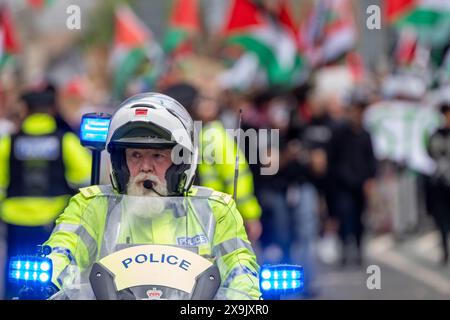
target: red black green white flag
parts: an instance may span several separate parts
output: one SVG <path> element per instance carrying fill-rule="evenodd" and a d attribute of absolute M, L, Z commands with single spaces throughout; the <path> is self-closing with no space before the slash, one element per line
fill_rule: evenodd
<path fill-rule="evenodd" d="M 28 0 L 28 3 L 33 9 L 40 10 L 47 7 L 51 6 L 55 1 L 56 0 Z"/>
<path fill-rule="evenodd" d="M 160 49 L 154 40 L 152 33 L 142 21 L 135 14 L 130 7 L 123 5 L 117 8 L 115 12 L 115 35 L 112 56 L 113 73 L 114 77 L 113 84 L 113 92 L 115 97 L 120 99 L 124 96 L 127 86 L 137 77 L 143 77 L 150 82 L 155 68 L 151 69 L 157 64 L 152 64 L 154 56 L 160 55 Z"/>
<path fill-rule="evenodd" d="M 198 33 L 200 29 L 198 0 L 174 0 L 172 9 L 168 26 L 168 29 L 163 42 L 163 48 L 166 53 L 177 54 L 193 51 L 193 37 Z"/>
<path fill-rule="evenodd" d="M 1 7 L 0 10 L 0 70 L 13 61 L 15 56 L 20 50 L 20 46 L 16 35 L 16 31 L 12 22 L 12 18 L 9 10 L 5 7 Z"/>
<path fill-rule="evenodd" d="M 385 0 L 385 12 L 387 21 L 397 29 L 402 29 L 406 27 L 414 29 L 418 37 L 418 41 L 432 47 L 439 47 L 448 43 L 450 35 L 450 1 L 444 0 Z"/>
<path fill-rule="evenodd" d="M 357 37 L 357 32 L 350 0 L 317 0 L 306 21 L 302 24 L 300 38 L 301 49 L 312 66 L 318 66 L 333 63 L 344 56 L 355 48 Z"/>
<path fill-rule="evenodd" d="M 240 46 L 245 50 L 253 53 L 259 58 L 259 65 L 265 70 L 269 85 L 291 85 L 304 68 L 304 60 L 299 56 L 298 44 L 298 40 L 296 32 L 297 28 L 293 25 L 285 1 L 281 1 L 277 19 L 271 19 L 258 8 L 255 3 L 249 0 L 231 0 L 228 13 L 223 30 L 223 35 L 226 39 L 226 43 Z"/>

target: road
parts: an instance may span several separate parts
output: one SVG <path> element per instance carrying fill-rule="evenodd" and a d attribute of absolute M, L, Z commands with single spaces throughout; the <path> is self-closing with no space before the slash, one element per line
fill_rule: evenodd
<path fill-rule="evenodd" d="M 443 300 L 450 300 L 450 265 L 444 267 L 439 264 L 440 253 L 439 248 L 439 238 L 436 231 L 428 231 L 417 235 L 412 235 L 399 241 L 391 235 L 385 235 L 371 238 L 366 244 L 366 258 L 362 267 L 352 266 L 341 267 L 319 264 L 316 281 L 317 295 L 312 299 L 375 300 L 383 299 L 392 300 L 404 299 L 411 300 L 426 300 L 430 299 Z M 379 266 L 380 276 L 380 288 L 370 290 L 367 286 L 367 280 L 374 273 L 367 273 L 367 268 L 371 265 Z"/>

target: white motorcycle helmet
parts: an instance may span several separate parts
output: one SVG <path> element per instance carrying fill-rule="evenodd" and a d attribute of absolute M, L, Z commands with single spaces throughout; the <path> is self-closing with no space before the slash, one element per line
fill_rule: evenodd
<path fill-rule="evenodd" d="M 173 163 L 167 171 L 165 177 L 167 182 L 168 196 L 181 195 L 188 191 L 193 182 L 197 164 L 198 148 L 196 141 L 193 121 L 186 109 L 174 99 L 166 95 L 157 93 L 145 93 L 136 95 L 123 102 L 113 116 L 111 120 L 106 143 L 106 147 L 111 156 L 111 169 L 110 176 L 113 187 L 120 193 L 124 193 L 130 177 L 129 170 L 126 163 L 125 148 L 162 149 L 172 148 L 179 145 L 180 155 L 184 160 Z"/>

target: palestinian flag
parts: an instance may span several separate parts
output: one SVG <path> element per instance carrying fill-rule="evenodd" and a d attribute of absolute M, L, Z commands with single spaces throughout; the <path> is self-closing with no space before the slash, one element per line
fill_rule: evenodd
<path fill-rule="evenodd" d="M 411 66 L 414 62 L 416 55 L 418 45 L 417 42 L 417 35 L 413 29 L 409 28 L 403 28 L 400 32 L 394 54 L 394 58 L 397 65 L 405 67 Z"/>
<path fill-rule="evenodd" d="M 295 83 L 297 77 L 304 67 L 303 61 L 299 54 L 296 29 L 289 16 L 289 12 L 284 1 L 282 1 L 277 19 L 271 19 L 262 13 L 256 5 L 251 0 L 233 0 L 231 3 L 229 12 L 224 24 L 223 34 L 226 38 L 226 43 L 240 46 L 246 50 L 253 53 L 258 57 L 260 66 L 265 70 L 269 85 L 290 85 Z"/>
<path fill-rule="evenodd" d="M 20 48 L 19 43 L 17 39 L 9 10 L 5 6 L 0 9 L 0 70 L 2 70 L 5 66 L 9 64 L 14 60 L 14 56 L 18 53 Z"/>
<path fill-rule="evenodd" d="M 54 0 L 28 0 L 28 3 L 33 9 L 40 10 L 44 8 L 48 7 L 54 3 L 56 1 Z"/>
<path fill-rule="evenodd" d="M 175 0 L 173 4 L 172 13 L 169 21 L 168 30 L 165 36 L 163 44 L 163 48 L 166 53 L 178 54 L 193 51 L 193 47 L 192 40 L 193 36 L 199 32 L 200 28 L 198 6 L 198 0 Z"/>
<path fill-rule="evenodd" d="M 158 49 L 151 32 L 140 20 L 129 7 L 124 5 L 117 8 L 115 14 L 115 33 L 114 46 L 111 61 L 114 69 L 113 92 L 115 98 L 119 99 L 123 98 L 128 85 L 137 75 L 141 75 L 148 72 L 149 64 L 152 61 L 150 52 Z"/>
<path fill-rule="evenodd" d="M 364 80 L 365 74 L 365 68 L 363 60 L 361 56 L 358 52 L 354 51 L 350 52 L 346 55 L 346 62 L 348 69 L 349 69 L 354 83 L 358 83 Z"/>
<path fill-rule="evenodd" d="M 317 1 L 308 18 L 302 27 L 303 31 L 300 38 L 301 47 L 309 62 L 314 66 L 333 63 L 353 50 L 356 44 L 357 33 L 350 0 L 320 0 Z"/>
<path fill-rule="evenodd" d="M 397 29 L 402 29 L 406 27 L 414 28 L 418 36 L 418 41 L 434 48 L 443 46 L 448 43 L 450 35 L 450 1 L 444 0 L 385 0 L 385 11 L 387 21 Z"/>

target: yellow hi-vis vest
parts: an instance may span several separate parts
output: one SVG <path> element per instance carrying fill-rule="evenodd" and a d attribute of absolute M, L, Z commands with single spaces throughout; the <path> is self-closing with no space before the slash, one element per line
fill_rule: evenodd
<path fill-rule="evenodd" d="M 40 226 L 52 223 L 63 210 L 73 192 L 71 187 L 85 185 L 89 182 L 91 166 L 91 156 L 89 150 L 81 146 L 78 137 L 69 131 L 65 133 L 57 130 L 56 121 L 50 115 L 38 113 L 31 115 L 25 119 L 20 133 L 12 136 L 5 136 L 0 138 L 0 219 L 9 224 L 28 226 Z"/>
<path fill-rule="evenodd" d="M 260 295 L 258 277 L 259 268 L 256 258 L 246 234 L 242 218 L 231 196 L 214 190 L 195 186 L 190 189 L 186 199 L 195 199 L 195 195 L 208 200 L 201 202 L 201 207 L 195 208 L 195 212 L 182 213 L 154 221 L 143 231 L 142 226 L 136 225 L 133 234 L 133 243 L 177 245 L 183 244 L 184 239 L 191 239 L 195 238 L 204 240 L 189 245 L 195 245 L 199 254 L 214 261 L 219 269 L 223 286 L 245 292 L 252 298 L 258 299 Z M 117 228 L 117 223 L 109 223 L 108 219 L 117 206 L 117 197 L 109 197 L 103 195 L 115 193 L 111 186 L 93 186 L 86 188 L 80 189 L 80 193 L 73 197 L 67 207 L 57 220 L 56 225 L 50 238 L 43 244 L 52 247 L 52 252 L 49 256 L 53 262 L 53 270 L 52 281 L 56 286 L 61 287 L 73 281 L 73 270 L 85 271 L 95 262 L 107 255 L 112 254 L 105 248 L 111 243 L 107 243 L 103 236 L 108 228 Z M 190 229 L 186 235 L 186 228 L 177 228 L 177 226 L 186 225 L 186 218 Z M 124 239 L 117 239 L 121 243 L 126 243 Z M 87 211 L 96 213 L 88 215 Z M 194 207 L 196 201 L 192 201 Z"/>
<path fill-rule="evenodd" d="M 233 194 L 234 190 L 235 162 L 237 145 L 227 133 L 220 121 L 212 121 L 205 126 L 200 134 L 200 141 L 202 161 L 198 165 L 198 172 L 201 185 L 224 193 Z M 261 215 L 261 208 L 254 194 L 253 176 L 245 157 L 242 151 L 239 151 L 239 174 L 237 184 L 236 205 L 244 220 L 259 219 Z M 209 159 L 209 155 L 204 153 L 207 149 L 211 150 L 212 147 L 214 151 L 214 159 Z"/>

